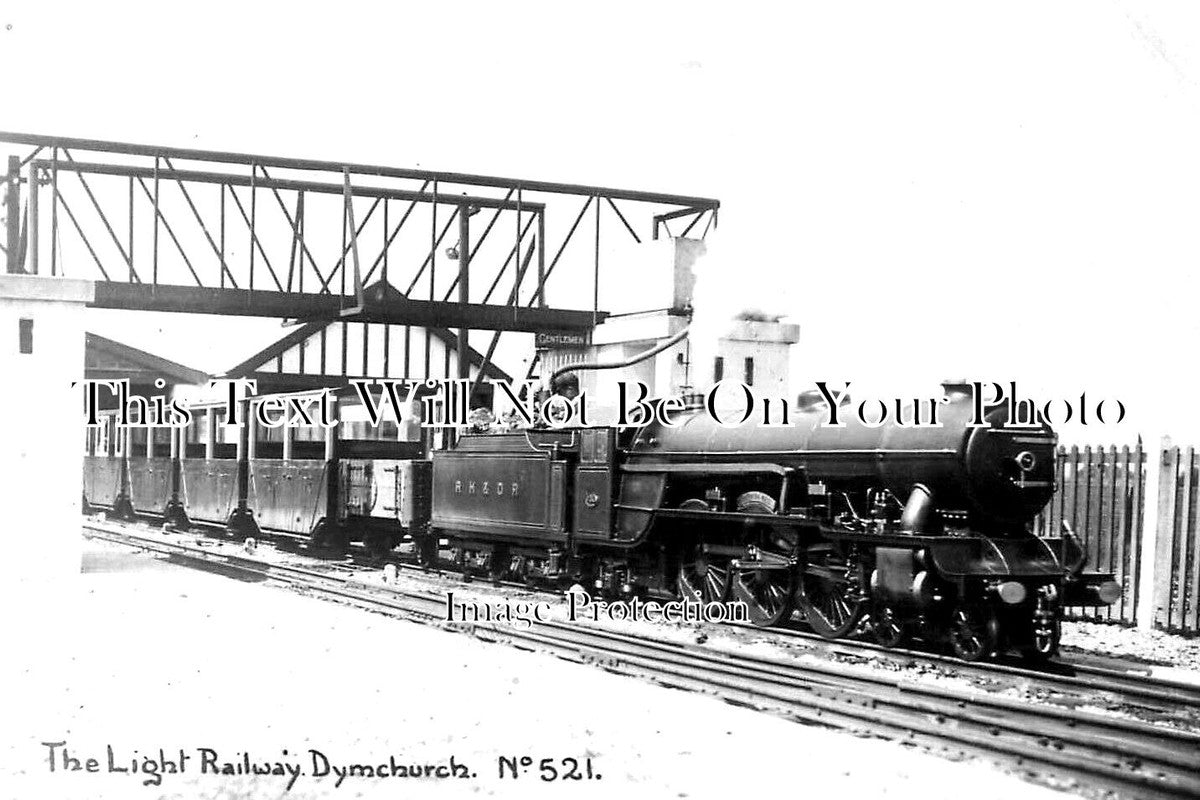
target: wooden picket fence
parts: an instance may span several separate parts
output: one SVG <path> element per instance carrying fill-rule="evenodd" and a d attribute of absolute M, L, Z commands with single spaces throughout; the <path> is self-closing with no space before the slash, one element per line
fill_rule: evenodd
<path fill-rule="evenodd" d="M 1066 610 L 1070 619 L 1133 625 L 1140 613 L 1149 615 L 1153 628 L 1173 633 L 1200 634 L 1200 456 L 1193 447 L 1181 448 L 1166 441 L 1155 450 L 1158 462 L 1151 464 L 1140 440 L 1136 448 L 1094 447 L 1059 448 L 1056 476 L 1058 491 L 1036 523 L 1041 533 L 1057 532 L 1065 520 L 1084 543 L 1091 569 L 1112 572 L 1124 589 L 1122 600 L 1107 609 L 1075 608 Z M 1157 473 L 1157 486 L 1150 489 L 1151 509 L 1146 506 L 1146 487 L 1152 473 Z M 1152 516 L 1153 537 L 1146 532 L 1147 517 Z M 1142 586 L 1143 570 L 1150 583 Z"/>
<path fill-rule="evenodd" d="M 1197 524 L 1197 509 L 1200 492 L 1200 459 L 1194 448 L 1166 447 L 1161 452 L 1156 546 L 1154 556 L 1153 624 L 1155 628 L 1171 632 L 1195 634 L 1200 632 L 1200 531 Z"/>
<path fill-rule="evenodd" d="M 1107 608 L 1069 608 L 1066 615 L 1071 619 L 1132 625 L 1137 619 L 1143 534 L 1146 455 L 1140 442 L 1135 448 L 1074 447 L 1059 449 L 1056 471 L 1057 492 L 1036 522 L 1043 533 L 1058 533 L 1064 520 L 1082 541 L 1088 556 L 1088 569 L 1111 572 L 1124 588 L 1121 600 Z"/>

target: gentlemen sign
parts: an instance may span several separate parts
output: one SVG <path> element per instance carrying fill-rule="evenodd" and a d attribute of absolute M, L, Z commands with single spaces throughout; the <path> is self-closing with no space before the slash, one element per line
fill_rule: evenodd
<path fill-rule="evenodd" d="M 584 347 L 588 345 L 588 337 L 586 333 L 569 331 L 557 332 L 535 332 L 535 348 L 540 349 L 548 349 L 564 347 Z"/>

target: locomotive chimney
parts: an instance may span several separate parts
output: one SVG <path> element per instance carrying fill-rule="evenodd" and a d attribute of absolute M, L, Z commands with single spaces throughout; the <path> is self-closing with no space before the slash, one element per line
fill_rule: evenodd
<path fill-rule="evenodd" d="M 966 396 L 971 394 L 972 386 L 970 382 L 963 379 L 948 379 L 941 382 L 942 387 L 946 395 L 953 398 L 955 395 Z"/>

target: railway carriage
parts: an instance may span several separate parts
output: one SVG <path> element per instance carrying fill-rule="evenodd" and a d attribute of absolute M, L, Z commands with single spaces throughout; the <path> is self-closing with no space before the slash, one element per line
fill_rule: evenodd
<path fill-rule="evenodd" d="M 318 549 L 337 549 L 358 541 L 379 556 L 391 550 L 407 535 L 414 518 L 423 526 L 428 517 L 428 463 L 424 460 L 425 442 L 380 438 L 398 434 L 395 426 L 376 431 L 356 422 L 339 420 L 332 428 L 310 425 L 267 428 L 254 423 L 254 409 L 259 403 L 314 396 L 316 391 L 255 397 L 242 401 L 241 416 L 251 424 L 225 427 L 225 403 L 201 402 L 188 405 L 194 419 L 188 425 L 174 428 L 118 427 L 115 412 L 103 411 L 101 425 L 89 430 L 84 462 L 84 510 L 104 510 L 127 520 L 139 515 L 159 516 L 181 530 L 196 524 L 224 529 L 238 538 L 269 536 L 307 543 Z"/>
<path fill-rule="evenodd" d="M 128 504 L 126 453 L 128 442 L 123 432 L 117 426 L 117 418 L 115 412 L 101 412 L 98 417 L 99 425 L 87 428 L 83 463 L 82 506 L 85 512 L 93 510 L 107 510 L 125 518 L 132 514 L 132 509 Z"/>

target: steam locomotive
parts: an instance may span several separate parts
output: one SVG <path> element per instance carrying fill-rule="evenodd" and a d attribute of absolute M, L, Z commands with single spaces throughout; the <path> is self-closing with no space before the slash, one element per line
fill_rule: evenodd
<path fill-rule="evenodd" d="M 1056 437 L 1048 427 L 1008 427 L 1004 407 L 990 409 L 984 427 L 972 427 L 972 402 L 963 387 L 947 386 L 939 427 L 870 426 L 849 417 L 842 428 L 823 425 L 829 410 L 819 397 L 802 396 L 789 426 L 725 428 L 698 403 L 631 425 L 463 434 L 450 449 L 357 439 L 336 427 L 324 430 L 324 441 L 267 443 L 247 424 L 232 452 L 209 441 L 200 448 L 172 435 L 170 457 L 155 456 L 152 438 L 144 456 L 98 454 L 92 441 L 85 464 L 85 504 L 126 514 L 158 513 L 182 527 L 197 521 L 219 524 L 240 537 L 272 532 L 331 547 L 357 540 L 383 555 L 402 544 L 425 563 L 449 564 L 467 574 L 545 585 L 581 584 L 610 595 L 678 596 L 704 603 L 740 599 L 755 625 L 778 626 L 800 611 L 811 629 L 830 639 L 867 629 L 885 646 L 898 646 L 911 637 L 948 644 L 959 657 L 974 661 L 1012 649 L 1035 661 L 1057 653 L 1064 606 L 1105 606 L 1121 596 L 1111 574 L 1085 573 L 1085 550 L 1069 529 L 1037 536 L 1031 523 L 1053 494 Z"/>

